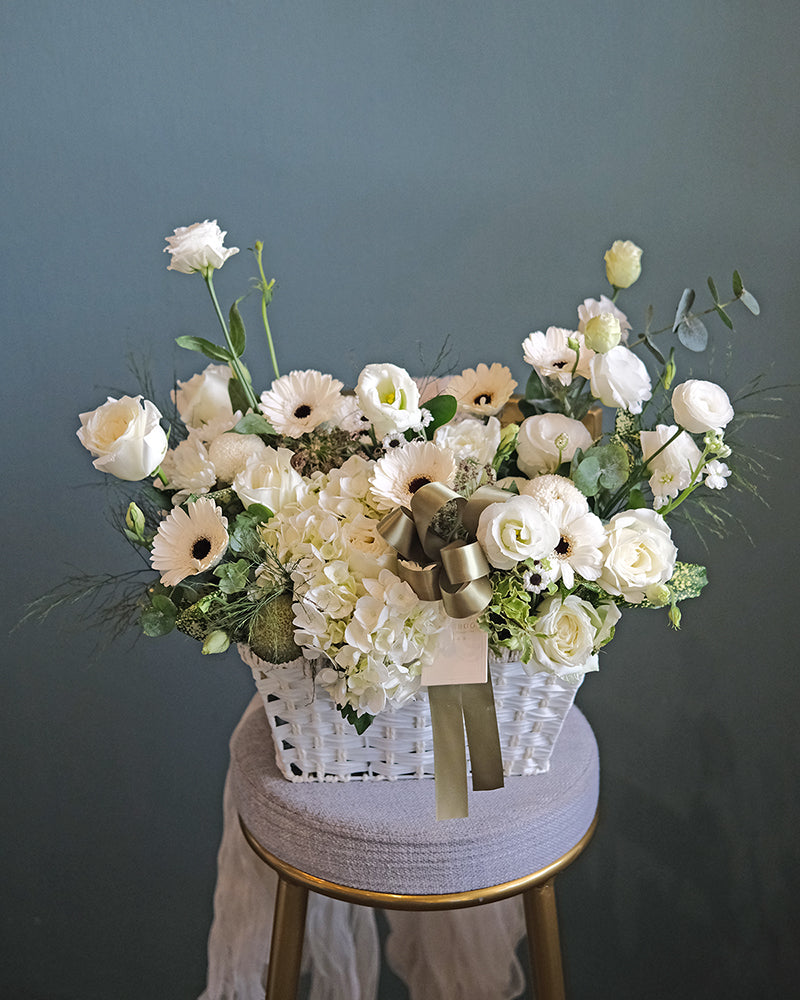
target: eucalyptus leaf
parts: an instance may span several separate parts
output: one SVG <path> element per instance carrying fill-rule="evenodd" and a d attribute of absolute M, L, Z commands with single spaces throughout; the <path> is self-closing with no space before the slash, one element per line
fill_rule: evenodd
<path fill-rule="evenodd" d="M 237 302 L 234 302 L 231 307 L 229 313 L 230 338 L 234 353 L 237 358 L 242 356 L 244 352 L 246 344 L 246 337 L 244 324 L 238 311 Z"/>
<path fill-rule="evenodd" d="M 232 431 L 239 434 L 252 434 L 272 436 L 276 435 L 276 431 L 267 418 L 260 414 L 249 412 L 232 428 Z"/>
<path fill-rule="evenodd" d="M 571 477 L 576 487 L 587 497 L 594 497 L 599 491 L 600 487 L 599 482 L 601 471 L 600 461 L 596 455 L 588 455 L 576 466 L 572 466 Z"/>
<path fill-rule="evenodd" d="M 203 338 L 199 337 L 185 335 L 176 338 L 176 343 L 183 348 L 200 353 L 213 360 L 230 363 L 231 359 L 231 354 L 226 348 L 222 348 Z"/>
<path fill-rule="evenodd" d="M 214 569 L 214 575 L 220 579 L 219 589 L 222 593 L 229 594 L 238 593 L 248 587 L 250 563 L 247 559 L 240 559 L 235 562 L 222 563 Z"/>
<path fill-rule="evenodd" d="M 754 315 L 758 316 L 760 313 L 760 305 L 754 296 L 744 288 L 740 294 L 739 298 L 743 305 Z"/>
<path fill-rule="evenodd" d="M 733 330 L 733 324 L 731 320 L 728 316 L 724 309 L 719 303 L 715 304 L 715 309 L 717 313 L 721 319 L 729 329 Z"/>
<path fill-rule="evenodd" d="M 538 373 L 534 370 L 529 377 L 526 386 L 524 395 L 526 400 L 541 400 L 549 398 L 544 384 Z"/>
<path fill-rule="evenodd" d="M 646 348 L 649 350 L 662 366 L 666 364 L 666 361 L 662 353 L 659 351 L 646 334 L 643 336 L 643 342 Z"/>
<path fill-rule="evenodd" d="M 734 270 L 732 278 L 732 283 L 733 293 L 736 298 L 740 297 L 744 289 L 742 280 L 738 270 Z"/>
<path fill-rule="evenodd" d="M 692 314 L 687 314 L 677 327 L 677 334 L 680 341 L 686 348 L 692 351 L 700 353 L 706 349 L 708 341 L 708 332 L 702 321 Z"/>
<path fill-rule="evenodd" d="M 686 288 L 682 294 L 679 304 L 677 308 L 672 328 L 674 333 L 677 332 L 681 324 L 687 316 L 695 298 L 695 292 L 690 288 Z"/>
<path fill-rule="evenodd" d="M 710 275 L 707 279 L 708 286 L 712 296 L 715 304 L 719 302 L 719 298 L 716 286 L 713 279 Z"/>
<path fill-rule="evenodd" d="M 145 635 L 152 637 L 158 637 L 168 634 L 174 629 L 177 616 L 177 609 L 173 602 L 165 595 L 161 593 L 156 593 L 151 596 L 151 604 L 144 609 L 140 617 L 140 625 Z"/>

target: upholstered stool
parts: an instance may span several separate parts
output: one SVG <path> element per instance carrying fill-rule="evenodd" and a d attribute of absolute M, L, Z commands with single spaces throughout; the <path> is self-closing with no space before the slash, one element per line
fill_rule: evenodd
<path fill-rule="evenodd" d="M 594 831 L 598 798 L 599 762 L 594 734 L 582 714 L 573 706 L 567 717 L 546 774 L 508 778 L 503 789 L 470 793 L 469 818 L 435 821 L 434 782 L 427 779 L 336 783 L 289 782 L 278 772 L 266 716 L 259 711 L 244 720 L 231 744 L 231 782 L 243 830 L 252 849 L 279 875 L 266 994 L 267 1000 L 288 1000 L 297 994 L 308 890 L 351 902 L 380 908 L 418 910 L 465 907 L 522 894 L 537 1000 L 564 997 L 564 990 L 553 880 L 582 851 Z"/>

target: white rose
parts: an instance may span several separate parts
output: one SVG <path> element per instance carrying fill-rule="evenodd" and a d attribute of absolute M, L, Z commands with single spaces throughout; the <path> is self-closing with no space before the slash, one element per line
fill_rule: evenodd
<path fill-rule="evenodd" d="M 491 416 L 486 423 L 478 419 L 469 417 L 438 427 L 434 435 L 434 442 L 454 453 L 457 459 L 471 458 L 483 465 L 491 464 L 499 447 L 501 438 L 501 424 L 497 417 Z"/>
<path fill-rule="evenodd" d="M 158 468 L 168 449 L 167 435 L 160 425 L 161 414 L 154 404 L 141 396 L 133 397 L 124 396 L 117 400 L 111 397 L 97 409 L 79 415 L 82 427 L 76 432 L 80 442 L 96 457 L 93 463 L 95 468 L 125 481 L 139 481 L 149 476 Z"/>
<path fill-rule="evenodd" d="M 598 669 L 597 659 L 593 656 L 598 634 L 598 616 L 592 605 L 573 594 L 563 598 L 557 595 L 546 599 L 541 603 L 535 626 L 536 635 L 532 638 L 533 658 L 538 666 L 559 675 L 582 673 Z"/>
<path fill-rule="evenodd" d="M 555 472 L 561 463 L 571 461 L 577 449 L 587 450 L 592 444 L 591 434 L 581 422 L 557 413 L 536 415 L 526 418 L 520 426 L 517 443 L 517 465 L 529 477 Z"/>
<path fill-rule="evenodd" d="M 691 379 L 675 387 L 671 399 L 673 411 L 678 424 L 692 433 L 703 433 L 711 431 L 721 431 L 735 415 L 727 394 L 719 385 L 708 381 Z"/>
<path fill-rule="evenodd" d="M 624 241 L 616 240 L 604 256 L 607 278 L 610 284 L 618 288 L 627 288 L 637 280 L 641 272 L 641 262 L 642 250 L 632 242 L 628 240 Z"/>
<path fill-rule="evenodd" d="M 641 413 L 643 403 L 651 398 L 651 381 L 645 365 L 632 351 L 620 345 L 602 354 L 595 354 L 590 363 L 591 392 L 594 397 L 600 399 L 603 404 L 610 407 L 621 407 L 633 413 Z"/>
<path fill-rule="evenodd" d="M 303 478 L 291 465 L 293 453 L 288 449 L 282 448 L 276 449 L 269 447 L 266 455 L 254 455 L 243 469 L 234 479 L 232 486 L 246 508 L 255 502 L 267 507 L 274 513 L 302 498 L 306 488 Z"/>
<path fill-rule="evenodd" d="M 222 245 L 227 232 L 222 231 L 215 220 L 211 222 L 207 220 L 202 223 L 196 223 L 188 227 L 180 227 L 174 230 L 174 236 L 165 238 L 168 246 L 163 249 L 171 255 L 169 269 L 188 274 L 198 271 L 205 274 L 210 270 L 221 267 L 227 258 L 239 252 L 238 247 L 226 248 Z"/>
<path fill-rule="evenodd" d="M 421 424 L 422 413 L 419 407 L 419 391 L 413 379 L 403 368 L 390 364 L 372 364 L 365 367 L 359 376 L 355 393 L 361 410 L 373 426 L 378 439 L 394 432 L 401 433 Z"/>
<path fill-rule="evenodd" d="M 613 516 L 606 527 L 606 539 L 602 547 L 603 567 L 597 583 L 610 594 L 622 596 L 628 603 L 639 604 L 644 599 L 647 589 L 667 582 L 672 576 L 677 555 L 677 549 L 673 543 L 669 526 L 657 511 L 646 509 L 624 511 Z"/>
<path fill-rule="evenodd" d="M 231 376 L 230 368 L 226 365 L 218 365 L 210 364 L 204 371 L 193 376 L 186 382 L 177 382 L 178 389 L 172 391 L 172 398 L 184 423 L 187 427 L 199 429 L 204 425 L 221 419 L 233 421 L 233 411 L 228 391 L 228 383 Z"/>
<path fill-rule="evenodd" d="M 479 519 L 476 536 L 490 564 L 499 569 L 511 569 L 519 562 L 527 558 L 542 559 L 551 553 L 560 540 L 559 530 L 542 507 L 531 497 L 518 495 L 507 501 L 491 504 L 482 511 Z"/>

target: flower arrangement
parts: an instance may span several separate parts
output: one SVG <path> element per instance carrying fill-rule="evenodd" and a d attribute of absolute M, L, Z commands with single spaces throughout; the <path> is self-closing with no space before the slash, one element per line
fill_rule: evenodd
<path fill-rule="evenodd" d="M 724 434 L 735 413 L 723 387 L 694 377 L 678 383 L 674 349 L 664 355 L 649 327 L 637 336 L 616 300 L 640 276 L 642 251 L 629 241 L 616 241 L 604 256 L 611 297 L 588 298 L 578 307 L 576 329 L 553 327 L 531 333 L 521 346 L 530 374 L 521 393 L 509 367 L 494 361 L 449 377 L 418 379 L 391 363 L 368 363 L 350 393 L 334 376 L 311 369 L 280 375 L 267 315 L 275 284 L 264 276 L 261 242 L 254 247 L 262 319 L 276 378 L 258 395 L 243 360 L 247 334 L 236 302 L 225 318 L 217 299 L 212 276 L 239 249 L 224 247 L 225 233 L 208 221 L 177 230 L 167 241 L 171 270 L 204 278 L 222 333 L 222 346 L 200 337 L 178 337 L 180 346 L 203 354 L 211 363 L 171 392 L 176 412 L 168 432 L 154 403 L 140 396 L 111 399 L 80 417 L 78 436 L 100 471 L 140 485 L 125 514 L 124 533 L 153 566 L 139 596 L 139 622 L 146 636 L 160 636 L 176 628 L 201 641 L 204 654 L 223 651 L 232 643 L 246 644 L 263 660 L 279 665 L 302 655 L 317 662 L 317 680 L 360 733 L 382 709 L 413 699 L 454 620 L 476 621 L 492 655 L 520 660 L 530 673 L 547 672 L 574 679 L 598 667 L 597 651 L 611 640 L 622 612 L 635 607 L 662 607 L 677 627 L 680 601 L 697 596 L 706 582 L 704 567 L 679 561 L 669 522 L 677 508 L 727 486 L 731 451 Z M 692 351 L 702 351 L 709 336 L 687 288 L 667 330 Z M 711 279 L 712 311 L 731 327 L 727 309 L 735 300 L 757 315 L 758 304 L 734 271 L 732 302 L 723 304 Z M 659 364 L 653 377 L 639 353 L 644 348 Z"/>

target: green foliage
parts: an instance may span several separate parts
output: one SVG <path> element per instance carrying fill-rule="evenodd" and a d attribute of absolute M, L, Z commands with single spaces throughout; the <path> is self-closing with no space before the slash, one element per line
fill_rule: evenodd
<path fill-rule="evenodd" d="M 183 348 L 202 354 L 211 359 L 219 362 L 230 363 L 231 359 L 231 354 L 227 349 L 220 347 L 205 339 L 205 338 L 187 335 L 176 338 L 176 343 Z"/>
<path fill-rule="evenodd" d="M 158 637 L 170 633 L 175 627 L 176 619 L 178 615 L 178 609 L 171 599 L 159 589 L 155 589 L 150 595 L 150 603 L 142 612 L 140 622 L 143 633 L 150 637 Z"/>
<path fill-rule="evenodd" d="M 246 345 L 246 337 L 244 324 L 238 309 L 238 302 L 234 302 L 230 307 L 229 316 L 230 341 L 233 353 L 238 358 L 243 355 Z"/>
<path fill-rule="evenodd" d="M 229 551 L 236 555 L 247 556 L 259 553 L 262 547 L 261 539 L 258 533 L 258 525 L 267 521 L 273 516 L 273 512 L 265 506 L 260 504 L 252 504 L 249 508 L 238 515 L 229 527 Z"/>
<path fill-rule="evenodd" d="M 613 441 L 606 444 L 594 444 L 584 455 L 578 449 L 572 464 L 571 479 L 586 497 L 593 497 L 602 491 L 613 493 L 622 488 L 628 480 L 630 465 L 627 451 L 621 444 Z"/>
<path fill-rule="evenodd" d="M 234 562 L 223 562 L 214 569 L 214 575 L 220 579 L 219 590 L 225 594 L 233 594 L 245 590 L 250 581 L 251 562 L 246 559 L 240 559 Z"/>
<path fill-rule="evenodd" d="M 672 576 L 668 584 L 672 601 L 679 601 L 698 597 L 708 582 L 706 569 L 703 565 L 677 562 Z"/>
<path fill-rule="evenodd" d="M 264 415 L 251 412 L 247 412 L 232 429 L 233 432 L 240 434 L 254 434 L 264 436 L 276 436 L 276 431 Z"/>
<path fill-rule="evenodd" d="M 366 713 L 358 715 L 355 709 L 350 705 L 341 706 L 337 704 L 337 708 L 344 719 L 351 724 L 359 735 L 363 734 L 367 730 L 374 720 L 374 716 L 370 715 Z"/>
<path fill-rule="evenodd" d="M 449 422 L 455 415 L 457 408 L 457 402 L 456 398 L 448 394 L 442 394 L 435 397 L 422 405 L 422 409 L 427 409 L 432 415 L 433 418 L 426 429 L 426 436 L 428 440 L 432 440 L 435 430 L 439 427 Z"/>

